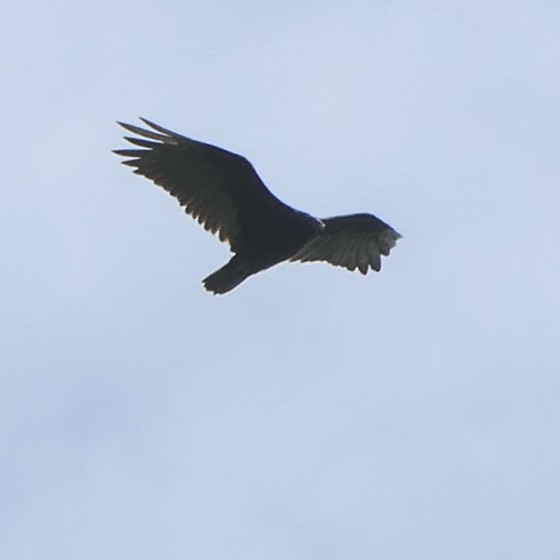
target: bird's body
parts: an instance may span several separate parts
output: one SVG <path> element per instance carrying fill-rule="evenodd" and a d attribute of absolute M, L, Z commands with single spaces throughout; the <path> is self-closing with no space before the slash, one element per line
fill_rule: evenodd
<path fill-rule="evenodd" d="M 134 172 L 150 179 L 174 196 L 190 215 L 208 230 L 219 235 L 220 240 L 228 242 L 234 255 L 228 263 L 203 281 L 206 289 L 217 294 L 227 293 L 249 276 L 286 260 L 314 261 L 321 260 L 353 270 L 357 268 L 365 275 L 369 268 L 380 271 L 380 254 L 387 255 L 400 236 L 395 230 L 371 214 L 357 214 L 321 220 L 290 207 L 274 196 L 266 187 L 250 163 L 243 157 L 220 148 L 188 138 L 142 119 L 153 131 L 122 123 L 122 127 L 142 137 L 124 137 L 128 141 L 142 149 L 115 150 L 116 154 L 130 158 L 122 162 L 134 168 Z"/>

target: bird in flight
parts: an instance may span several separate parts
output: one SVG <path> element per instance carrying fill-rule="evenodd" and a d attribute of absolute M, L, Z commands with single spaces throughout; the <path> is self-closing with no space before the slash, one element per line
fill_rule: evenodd
<path fill-rule="evenodd" d="M 370 268 L 376 271 L 381 270 L 381 255 L 387 256 L 401 236 L 392 227 L 373 215 L 362 213 L 319 219 L 286 205 L 269 191 L 249 161 L 244 157 L 215 146 L 188 138 L 145 119 L 141 119 L 150 129 L 120 122 L 121 126 L 138 137 L 124 136 L 136 148 L 115 150 L 113 152 L 126 158 L 122 163 L 135 169 L 134 173 L 144 176 L 176 198 L 181 206 L 206 229 L 228 243 L 234 255 L 227 264 L 203 280 L 206 289 L 215 294 L 223 294 L 233 289 L 248 277 L 283 261 L 322 261 L 366 274 Z"/>

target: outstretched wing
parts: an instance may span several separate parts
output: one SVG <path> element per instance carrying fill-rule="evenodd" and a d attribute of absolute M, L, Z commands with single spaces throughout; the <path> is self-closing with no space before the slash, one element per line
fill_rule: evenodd
<path fill-rule="evenodd" d="M 248 160 L 241 156 L 212 145 L 190 139 L 147 120 L 141 119 L 152 131 L 132 125 L 118 122 L 122 127 L 142 138 L 124 136 L 126 140 L 139 148 L 114 150 L 116 154 L 129 158 L 121 163 L 134 168 L 134 173 L 144 176 L 163 188 L 178 200 L 181 206 L 209 232 L 218 233 L 220 241 L 228 241 L 233 251 L 238 251 L 245 244 L 243 223 L 250 223 L 255 220 L 267 220 L 268 216 L 282 212 L 289 208 L 276 198 L 266 187 Z"/>
<path fill-rule="evenodd" d="M 321 233 L 310 241 L 292 257 L 292 261 L 296 260 L 304 262 L 315 261 L 325 261 L 336 266 L 344 267 L 352 271 L 358 268 L 362 274 L 366 274 L 369 268 L 379 272 L 381 268 L 381 255 L 387 256 L 401 235 L 387 224 L 370 214 L 356 214 L 322 219 L 325 227 Z"/>

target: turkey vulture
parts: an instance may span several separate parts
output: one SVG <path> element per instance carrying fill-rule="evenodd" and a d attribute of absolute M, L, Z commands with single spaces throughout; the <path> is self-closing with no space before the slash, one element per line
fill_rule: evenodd
<path fill-rule="evenodd" d="M 373 215 L 364 213 L 320 219 L 292 208 L 282 202 L 270 192 L 247 159 L 224 149 L 185 137 L 145 119 L 141 119 L 151 130 L 119 122 L 122 127 L 141 138 L 125 136 L 126 140 L 139 148 L 115 150 L 116 154 L 128 158 L 121 163 L 134 168 L 134 173 L 144 176 L 163 188 L 178 200 L 179 204 L 208 231 L 218 234 L 220 240 L 228 242 L 234 255 L 227 264 L 203 280 L 204 287 L 215 294 L 222 294 L 231 290 L 248 277 L 283 261 L 322 261 L 366 274 L 369 268 L 379 271 L 381 267 L 381 255 L 387 255 L 401 236 L 391 227 Z"/>

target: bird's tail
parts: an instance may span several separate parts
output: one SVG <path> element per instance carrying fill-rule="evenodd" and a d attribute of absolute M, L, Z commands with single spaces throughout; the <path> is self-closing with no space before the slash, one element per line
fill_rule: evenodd
<path fill-rule="evenodd" d="M 249 276 L 254 273 L 247 264 L 240 260 L 238 255 L 234 255 L 230 261 L 224 266 L 204 279 L 203 284 L 207 290 L 216 294 L 223 294 L 230 291 L 238 285 Z"/>

